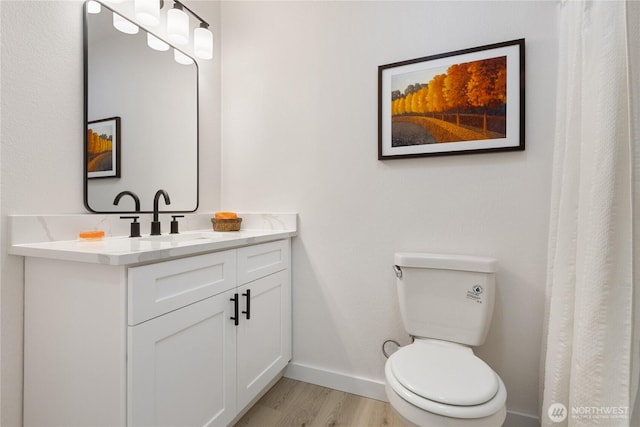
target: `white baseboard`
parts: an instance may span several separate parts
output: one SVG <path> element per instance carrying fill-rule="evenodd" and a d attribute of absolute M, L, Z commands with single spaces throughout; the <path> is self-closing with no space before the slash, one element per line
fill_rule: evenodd
<path fill-rule="evenodd" d="M 385 391 L 385 383 L 381 381 L 355 376 L 297 363 L 291 362 L 286 369 L 284 376 L 293 379 L 370 398 L 383 401 L 388 401 Z M 507 417 L 502 427 L 540 427 L 540 422 L 538 416 L 507 410 Z"/>
<path fill-rule="evenodd" d="M 291 362 L 288 366 L 284 375 L 285 377 L 342 391 L 378 400 L 387 401 L 384 382 L 345 374 Z"/>

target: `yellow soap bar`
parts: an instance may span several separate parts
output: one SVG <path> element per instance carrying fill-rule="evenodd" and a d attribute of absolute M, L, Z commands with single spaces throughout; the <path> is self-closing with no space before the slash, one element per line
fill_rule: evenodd
<path fill-rule="evenodd" d="M 79 233 L 79 238 L 85 240 L 98 240 L 103 238 L 105 234 L 105 232 L 101 230 L 93 230 L 89 231 L 83 231 Z"/>
<path fill-rule="evenodd" d="M 215 214 L 215 218 L 218 219 L 237 219 L 237 214 L 234 212 L 216 212 Z"/>

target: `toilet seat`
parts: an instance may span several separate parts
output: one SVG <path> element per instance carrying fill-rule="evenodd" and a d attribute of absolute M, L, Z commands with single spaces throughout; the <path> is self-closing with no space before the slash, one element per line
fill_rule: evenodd
<path fill-rule="evenodd" d="M 449 405 L 467 406 L 480 405 L 490 400 L 498 391 L 498 384 L 497 376 L 487 364 L 473 354 L 471 348 L 448 342 L 433 340 L 418 340 L 412 345 L 407 346 L 398 351 L 390 364 L 395 377 L 402 385 L 413 393 L 426 399 Z"/>
<path fill-rule="evenodd" d="M 462 345 L 438 340 L 421 339 L 399 350 L 388 359 L 385 368 L 386 381 L 396 393 L 409 403 L 431 413 L 456 418 L 480 418 L 490 416 L 504 407 L 506 400 L 506 389 L 502 381 L 488 365 L 474 355 L 470 348 Z"/>

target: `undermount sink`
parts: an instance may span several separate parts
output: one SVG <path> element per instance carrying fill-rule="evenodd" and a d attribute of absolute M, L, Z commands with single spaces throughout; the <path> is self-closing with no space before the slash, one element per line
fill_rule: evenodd
<path fill-rule="evenodd" d="M 185 234 L 170 234 L 144 237 L 140 239 L 141 241 L 158 242 L 185 242 L 197 240 L 210 240 L 214 238 L 213 233 L 187 233 Z"/>

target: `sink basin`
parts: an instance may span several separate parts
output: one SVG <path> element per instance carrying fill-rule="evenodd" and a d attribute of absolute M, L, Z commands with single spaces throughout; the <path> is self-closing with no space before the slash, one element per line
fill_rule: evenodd
<path fill-rule="evenodd" d="M 154 236 L 150 236 L 144 237 L 140 239 L 141 241 L 158 242 L 186 242 L 198 240 L 211 240 L 213 237 L 212 233 L 187 233 L 185 234 L 170 234 Z"/>

